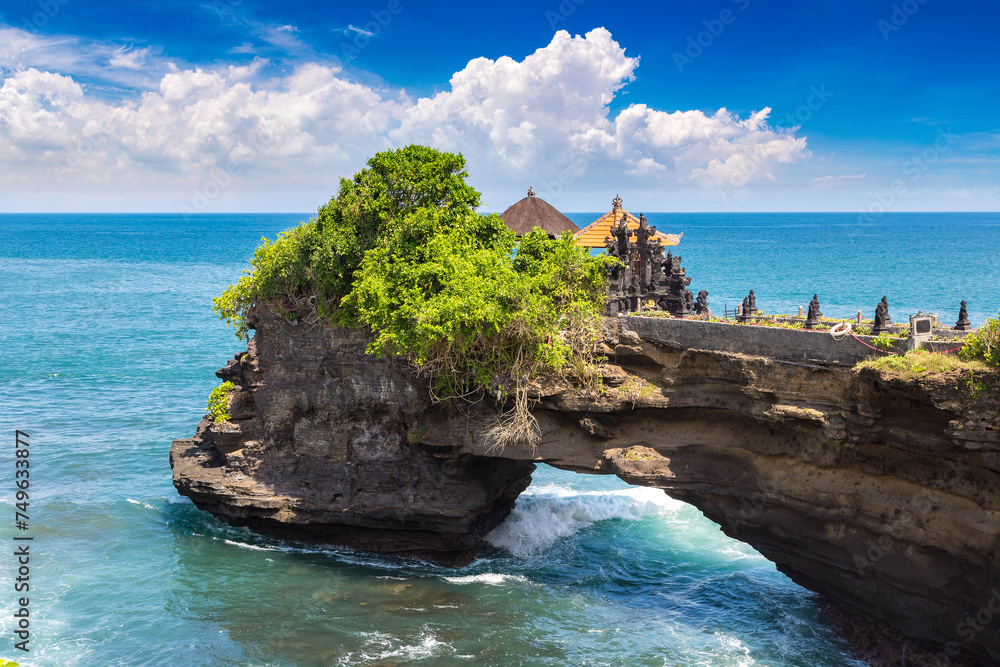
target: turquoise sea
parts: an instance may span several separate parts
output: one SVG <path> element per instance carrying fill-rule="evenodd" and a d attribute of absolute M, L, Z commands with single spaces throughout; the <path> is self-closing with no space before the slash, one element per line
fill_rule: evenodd
<path fill-rule="evenodd" d="M 613 478 L 577 475 L 542 466 L 509 519 L 488 538 L 492 546 L 482 558 L 458 570 L 265 538 L 221 524 L 175 493 L 168 463 L 170 440 L 193 434 L 219 367 L 243 346 L 211 311 L 211 298 L 239 276 L 258 241 L 309 217 L 305 214 L 137 215 L 0 215 L 0 491 L 7 517 L 0 522 L 0 657 L 36 667 L 110 666 L 551 665 L 857 666 L 820 614 L 813 595 L 794 584 L 749 547 L 727 538 L 695 509 L 653 490 L 629 487 Z M 855 214 L 646 214 L 661 231 L 685 234 L 678 248 L 695 290 L 706 289 L 714 311 L 736 305 L 751 287 L 766 312 L 790 312 L 818 293 L 825 315 L 871 314 L 878 299 L 887 294 L 894 320 L 921 309 L 952 323 L 963 297 L 975 325 L 1000 309 L 1000 214 L 888 214 L 873 223 L 860 223 Z M 29 531 L 31 537 L 30 654 L 15 650 L 14 590 L 14 429 L 31 434 Z M 598 215 L 573 214 L 584 225 Z"/>

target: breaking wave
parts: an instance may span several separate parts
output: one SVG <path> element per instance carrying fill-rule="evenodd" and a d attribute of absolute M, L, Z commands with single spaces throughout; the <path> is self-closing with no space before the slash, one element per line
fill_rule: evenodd
<path fill-rule="evenodd" d="M 506 520 L 486 537 L 487 542 L 520 557 L 536 554 L 546 549 L 562 538 L 567 537 L 596 522 L 614 519 L 637 521 L 645 517 L 674 514 L 684 503 L 670 498 L 661 490 L 645 488 L 634 488 L 612 491 L 581 492 L 554 485 L 546 485 L 535 488 L 531 488 L 519 497 L 513 510 Z"/>

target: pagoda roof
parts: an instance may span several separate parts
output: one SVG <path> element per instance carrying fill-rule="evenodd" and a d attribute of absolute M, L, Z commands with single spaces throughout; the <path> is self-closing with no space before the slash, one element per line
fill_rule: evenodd
<path fill-rule="evenodd" d="M 575 241 L 578 246 L 592 248 L 605 247 L 605 237 L 614 237 L 612 230 L 618 220 L 624 215 L 628 229 L 633 231 L 637 229 L 640 223 L 637 217 L 621 207 L 621 198 L 616 196 L 613 209 L 589 225 L 574 234 Z M 662 246 L 677 246 L 684 234 L 666 234 L 657 230 L 653 237 L 660 240 Z"/>
<path fill-rule="evenodd" d="M 575 223 L 547 202 L 535 196 L 534 191 L 529 188 L 528 195 L 524 198 L 507 208 L 500 216 L 508 227 L 514 231 L 517 236 L 522 236 L 535 227 L 539 227 L 551 236 L 557 236 L 565 231 L 576 232 L 580 229 Z"/>

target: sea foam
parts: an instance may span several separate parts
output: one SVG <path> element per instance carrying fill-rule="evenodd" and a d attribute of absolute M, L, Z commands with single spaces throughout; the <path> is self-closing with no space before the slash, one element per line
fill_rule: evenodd
<path fill-rule="evenodd" d="M 543 551 L 560 539 L 571 535 L 596 522 L 613 519 L 636 521 L 648 516 L 673 514 L 684 504 L 670 498 L 661 490 L 646 488 L 634 488 L 612 491 L 579 492 L 556 485 L 546 485 L 527 491 L 519 497 L 514 509 L 506 520 L 485 538 L 493 546 L 506 549 L 516 556 L 529 556 Z"/>
<path fill-rule="evenodd" d="M 496 573 L 480 573 L 482 574 L 451 577 L 443 577 L 444 580 L 455 584 L 468 584 L 479 583 L 497 586 L 501 585 L 509 581 L 525 582 L 528 580 L 524 576 Z"/>

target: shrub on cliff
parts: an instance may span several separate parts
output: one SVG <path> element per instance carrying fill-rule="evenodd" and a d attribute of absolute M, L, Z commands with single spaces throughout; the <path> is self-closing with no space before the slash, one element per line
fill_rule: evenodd
<path fill-rule="evenodd" d="M 992 366 L 1000 366 L 1000 312 L 997 318 L 987 318 L 983 325 L 964 339 L 964 347 L 958 352 L 962 358 L 966 360 L 978 359 Z"/>
<path fill-rule="evenodd" d="M 207 407 L 211 420 L 215 423 L 219 423 L 229 420 L 230 416 L 228 410 L 229 393 L 234 389 L 234 383 L 227 381 L 210 391 Z"/>
<path fill-rule="evenodd" d="M 477 214 L 480 194 L 465 183 L 464 158 L 417 145 L 377 154 L 360 173 L 342 181 L 339 194 L 322 207 L 314 219 L 280 235 L 274 244 L 264 240 L 241 279 L 215 300 L 215 310 L 245 338 L 247 334 L 246 317 L 255 305 L 266 302 L 285 314 L 323 317 L 342 324 L 366 323 L 375 335 L 369 352 L 398 354 L 431 379 L 432 392 L 438 398 L 495 396 L 507 409 L 490 432 L 497 446 L 538 440 L 537 424 L 529 412 L 528 385 L 541 375 L 586 367 L 599 334 L 608 257 L 592 257 L 566 234 L 555 240 L 536 228 L 519 242 L 498 216 Z"/>

